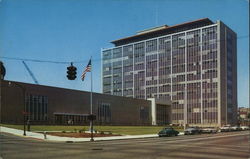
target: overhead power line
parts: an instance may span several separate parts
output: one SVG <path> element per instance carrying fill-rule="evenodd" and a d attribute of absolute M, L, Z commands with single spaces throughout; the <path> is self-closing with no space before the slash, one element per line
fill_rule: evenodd
<path fill-rule="evenodd" d="M 27 61 L 25 62 L 29 61 L 32 62 L 47 63 L 63 64 L 70 64 L 71 62 L 76 63 L 82 63 L 87 62 L 87 60 L 81 61 L 59 61 L 45 60 L 30 59 L 20 58 L 12 57 L 0 56 L 0 58 L 5 59 L 12 60 L 23 61 Z M 92 60 L 95 61 L 97 60 Z"/>
<path fill-rule="evenodd" d="M 29 59 L 14 57 L 0 56 L 0 58 L 5 59 L 12 60 L 23 61 L 27 61 L 25 62 L 29 61 L 32 62 L 47 63 L 62 64 L 70 64 L 71 62 L 74 63 L 84 63 L 88 62 L 88 60 L 78 61 L 60 61 L 44 60 L 33 59 Z M 243 36 L 238 36 L 237 39 L 239 39 L 248 38 L 249 36 L 250 35 L 245 35 Z M 100 58 L 98 59 L 94 59 L 91 61 L 101 61 L 102 59 Z M 220 42 L 223 41 L 225 40 L 220 40 Z"/>

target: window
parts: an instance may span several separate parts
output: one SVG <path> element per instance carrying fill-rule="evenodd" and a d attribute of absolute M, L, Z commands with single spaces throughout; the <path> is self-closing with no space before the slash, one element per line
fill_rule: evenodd
<path fill-rule="evenodd" d="M 157 49 L 157 40 L 149 40 L 151 41 L 147 41 L 146 44 L 146 52 L 150 52 L 158 50 Z"/>
<path fill-rule="evenodd" d="M 26 96 L 26 112 L 28 112 L 28 119 L 32 121 L 44 121 L 48 120 L 48 98 L 47 96 L 37 95 L 31 95 L 31 94 Z"/>
<path fill-rule="evenodd" d="M 98 116 L 98 121 L 101 123 L 110 123 L 111 121 L 111 111 L 110 104 L 108 103 L 100 103 L 98 106 L 98 114 L 97 118 Z"/>
<path fill-rule="evenodd" d="M 168 109 L 166 105 L 157 104 L 157 113 L 156 111 L 157 117 L 157 124 L 160 125 L 164 125 L 169 124 L 169 118 Z"/>
<path fill-rule="evenodd" d="M 122 57 L 122 48 L 117 48 L 113 49 L 113 58 L 117 58 Z"/>
<path fill-rule="evenodd" d="M 149 108 L 144 106 L 141 106 L 140 109 L 140 120 L 145 121 L 145 122 L 149 120 Z"/>
<path fill-rule="evenodd" d="M 103 60 L 111 59 L 111 50 L 105 50 L 107 51 L 103 51 Z"/>

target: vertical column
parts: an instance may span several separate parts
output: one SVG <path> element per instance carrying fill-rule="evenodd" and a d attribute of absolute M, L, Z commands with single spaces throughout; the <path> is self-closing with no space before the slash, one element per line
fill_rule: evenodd
<path fill-rule="evenodd" d="M 200 29 L 200 86 L 201 84 L 200 88 L 201 90 L 200 89 L 201 95 L 200 99 L 201 103 L 201 124 L 203 124 L 203 90 L 202 75 L 203 70 L 202 72 L 203 69 L 202 66 L 202 61 L 203 57 L 202 59 L 203 51 L 203 42 L 202 35 L 203 37 L 202 33 L 202 29 Z"/>
<path fill-rule="evenodd" d="M 170 79 L 171 77 L 170 86 L 170 99 L 172 102 L 172 34 L 170 37 L 170 62 L 171 60 L 170 65 Z M 171 110 L 170 115 L 170 121 L 172 122 L 173 117 L 172 113 L 173 111 L 172 112 L 173 107 L 171 105 L 172 109 L 171 107 L 170 112 Z M 165 43 L 164 44 L 165 46 Z"/>
<path fill-rule="evenodd" d="M 101 88 L 102 94 L 104 92 L 103 89 L 103 49 L 101 49 Z"/>
<path fill-rule="evenodd" d="M 185 90 L 184 95 L 185 95 L 184 98 L 184 102 L 185 100 L 184 105 L 184 125 L 185 123 L 184 129 L 187 123 L 188 125 L 188 117 L 187 108 L 188 104 L 187 97 L 187 61 L 188 63 L 187 58 L 187 41 L 186 34 L 187 34 L 185 31 L 185 83 L 184 92 Z"/>
<path fill-rule="evenodd" d="M 134 55 L 134 44 L 131 46 L 133 46 L 132 50 L 133 52 L 133 98 L 135 98 L 135 71 L 134 66 L 135 68 L 135 63 L 134 62 L 135 62 L 134 58 L 135 60 Z"/>
<path fill-rule="evenodd" d="M 210 87 L 209 85 L 210 91 L 210 102 L 213 98 L 214 100 L 213 93 L 213 86 L 212 88 L 213 84 L 213 77 L 214 79 L 213 74 L 214 74 L 213 72 L 210 76 L 210 81 L 209 79 Z M 214 102 L 212 102 L 211 105 L 211 113 L 212 111 L 211 116 L 212 119 L 211 121 L 214 125 L 216 122 L 216 117 L 214 113 L 215 111 L 216 113 Z M 217 70 L 216 69 L 214 66 L 214 59 L 215 61 L 214 56 L 214 55 L 212 52 L 212 66 L 213 70 Z M 213 33 L 214 35 L 216 31 L 215 30 L 213 26 L 212 31 L 213 29 Z M 214 49 L 213 47 L 209 49 L 212 50 L 213 53 Z M 213 40 L 214 42 L 214 39 Z"/>
<path fill-rule="evenodd" d="M 3 123 L 1 122 L 2 120 L 2 73 L 1 75 L 2 71 L 2 68 L 0 64 L 0 123 Z M 1 65 L 3 63 L 1 62 L 0 62 Z"/>
<path fill-rule="evenodd" d="M 220 68 L 221 62 L 221 42 L 220 44 L 221 38 L 221 34 L 220 36 L 221 28 L 220 30 L 221 26 L 221 24 L 218 20 L 217 25 L 218 23 L 217 28 L 217 68 L 218 72 L 217 77 L 218 81 L 217 79 L 218 84 L 217 87 L 217 93 L 218 91 L 217 95 L 218 103 L 217 101 L 218 113 L 218 126 L 221 126 L 222 125 L 221 120 L 221 88 L 220 90 L 221 86 L 221 66 Z"/>
<path fill-rule="evenodd" d="M 147 94 L 146 87 L 146 65 L 147 67 L 146 62 L 146 41 L 144 41 L 144 89 L 145 99 L 147 99 L 147 95 L 146 92 Z"/>
<path fill-rule="evenodd" d="M 122 91 L 121 89 L 122 93 L 122 97 L 123 96 L 124 88 L 124 64 L 123 51 L 124 47 L 121 47 L 122 55 L 121 59 L 122 57 L 121 61 L 122 59 L 122 74 L 121 72 L 122 76 L 122 82 L 121 80 L 122 84 Z"/>
<path fill-rule="evenodd" d="M 113 77 L 113 48 L 111 51 L 111 60 L 110 58 L 111 66 L 111 95 L 113 95 L 113 82 L 114 84 Z"/>
<path fill-rule="evenodd" d="M 171 88 L 171 96 L 170 97 L 172 102 L 173 98 L 173 83 L 172 79 L 173 73 L 172 69 L 173 63 L 172 56 L 173 52 L 173 48 L 172 35 L 171 36 L 170 42 L 171 40 L 170 45 L 171 51 L 170 55 L 171 54 L 170 56 L 171 60 L 170 58 L 171 62 L 171 75 L 170 73 L 171 80 L 171 84 L 170 82 Z M 173 112 L 171 108 L 171 119 L 173 118 L 172 115 L 173 117 L 172 112 Z M 175 121 L 177 118 L 176 117 L 178 116 L 175 115 Z M 175 112 L 176 114 L 176 111 Z"/>
<path fill-rule="evenodd" d="M 223 70 L 225 70 L 226 83 L 226 87 L 225 88 L 227 89 L 224 89 L 226 94 L 226 98 L 224 99 L 226 99 L 225 106 L 226 109 L 224 110 L 226 111 L 225 115 L 226 119 L 225 117 L 226 120 L 225 123 L 228 124 L 228 92 L 227 94 L 228 90 L 227 77 L 228 70 L 227 66 L 228 68 L 227 64 L 228 60 L 227 55 L 228 57 L 227 46 L 227 29 L 228 28 L 224 27 L 225 33 L 225 38 L 224 36 L 225 42 L 224 40 L 225 46 L 225 53 L 226 53 L 224 58 L 226 59 L 225 62 L 224 67 L 225 67 L 227 68 Z"/>
<path fill-rule="evenodd" d="M 171 84 L 170 82 L 171 86 L 171 98 L 170 96 L 172 102 L 172 98 L 173 94 L 172 96 L 173 92 L 172 79 L 173 74 L 172 67 L 173 63 L 172 62 L 172 47 L 173 49 L 172 40 L 172 34 L 171 36 L 171 40 L 170 38 L 171 44 L 170 42 L 171 54 L 170 56 L 171 60 L 170 58 L 171 62 L 171 73 L 170 78 L 171 76 Z"/>
<path fill-rule="evenodd" d="M 159 38 L 157 38 L 157 98 L 159 98 Z"/>

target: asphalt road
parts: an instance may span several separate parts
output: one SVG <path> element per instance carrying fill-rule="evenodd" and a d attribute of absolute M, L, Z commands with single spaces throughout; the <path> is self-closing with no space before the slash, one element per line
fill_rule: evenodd
<path fill-rule="evenodd" d="M 11 135 L 2 133 L 0 135 L 0 156 L 4 159 L 141 159 L 166 159 L 208 159 L 250 159 L 250 140 L 249 131 L 245 131 L 243 132 L 233 132 L 227 133 L 209 134 L 184 136 L 157 138 L 134 139 L 126 140 L 101 141 L 95 142 L 67 143 L 45 142 Z"/>

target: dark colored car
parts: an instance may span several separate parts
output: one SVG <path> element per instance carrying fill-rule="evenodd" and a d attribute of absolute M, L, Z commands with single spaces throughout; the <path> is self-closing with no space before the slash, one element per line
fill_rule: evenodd
<path fill-rule="evenodd" d="M 165 128 L 163 129 L 158 133 L 159 137 L 176 136 L 180 133 L 172 128 Z"/>
<path fill-rule="evenodd" d="M 201 132 L 200 128 L 196 127 L 191 127 L 186 129 L 185 129 L 184 133 L 185 135 L 189 135 L 200 134 Z"/>

